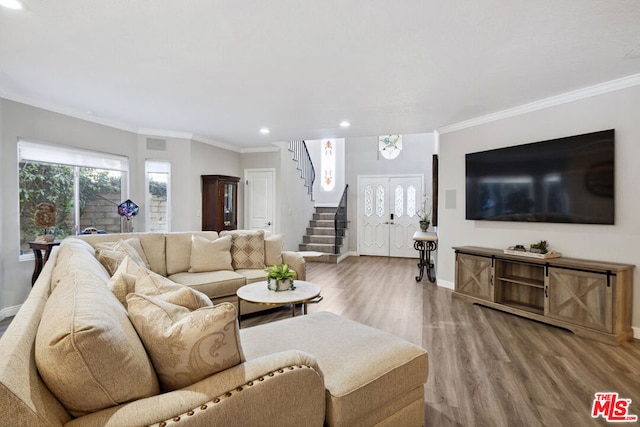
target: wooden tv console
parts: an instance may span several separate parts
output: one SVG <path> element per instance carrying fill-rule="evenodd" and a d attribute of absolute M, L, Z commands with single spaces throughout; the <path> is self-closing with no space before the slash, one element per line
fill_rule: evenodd
<path fill-rule="evenodd" d="M 505 254 L 502 250 L 466 246 L 454 248 L 456 255 L 455 290 L 452 296 L 468 301 L 567 329 L 578 335 L 615 345 L 631 339 L 634 335 L 631 327 L 633 274 L 633 265 L 561 257 L 557 258 L 541 259 Z"/>

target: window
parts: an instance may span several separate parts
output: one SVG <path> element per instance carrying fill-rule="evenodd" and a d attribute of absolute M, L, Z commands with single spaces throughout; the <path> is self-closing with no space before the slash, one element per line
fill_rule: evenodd
<path fill-rule="evenodd" d="M 169 208 L 170 204 L 170 172 L 171 166 L 168 161 L 152 160 L 145 161 L 147 197 L 146 204 L 147 205 L 146 216 L 147 230 L 153 232 L 170 232 L 170 212 Z"/>
<path fill-rule="evenodd" d="M 28 243 L 40 235 L 52 233 L 58 239 L 78 233 L 88 227 L 95 227 L 99 232 L 112 233 L 121 231 L 121 223 L 117 208 L 128 192 L 128 159 L 125 157 L 74 148 L 20 140 L 18 144 L 20 221 L 20 253 L 30 253 Z M 34 222 L 34 214 L 37 205 L 44 202 L 52 204 L 55 211 L 55 223 L 48 229 L 38 229 Z"/>
<path fill-rule="evenodd" d="M 335 186 L 335 139 L 327 139 L 322 141 L 322 155 L 321 159 L 322 177 L 322 187 L 324 191 L 331 191 Z"/>

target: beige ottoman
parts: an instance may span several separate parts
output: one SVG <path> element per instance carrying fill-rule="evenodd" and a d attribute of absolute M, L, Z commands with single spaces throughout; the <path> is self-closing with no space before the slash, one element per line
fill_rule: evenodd
<path fill-rule="evenodd" d="M 282 351 L 294 349 L 309 353 L 315 358 L 324 375 L 326 394 L 326 426 L 358 426 L 385 425 L 422 426 L 424 422 L 424 387 L 428 374 L 428 356 L 425 350 L 401 338 L 327 312 L 320 312 L 240 330 L 243 350 L 247 360 Z"/>

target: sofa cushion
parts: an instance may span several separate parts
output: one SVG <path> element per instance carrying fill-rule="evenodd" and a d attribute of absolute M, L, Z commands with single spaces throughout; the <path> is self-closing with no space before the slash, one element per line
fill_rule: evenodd
<path fill-rule="evenodd" d="M 168 233 L 165 236 L 166 267 L 167 275 L 170 275 L 182 272 L 187 272 L 190 267 L 192 236 L 197 235 L 211 240 L 215 240 L 219 237 L 217 232 L 213 231 L 206 231 L 204 232 L 190 232 Z"/>
<path fill-rule="evenodd" d="M 169 279 L 175 282 L 198 290 L 212 299 L 230 295 L 234 295 L 239 288 L 247 283 L 244 276 L 233 271 L 212 271 L 214 272 L 191 273 L 184 272 L 169 276 Z"/>
<path fill-rule="evenodd" d="M 264 238 L 265 265 L 268 266 L 279 265 L 283 263 L 282 255 L 282 251 L 284 236 L 280 234 L 269 236 Z"/>
<path fill-rule="evenodd" d="M 201 272 L 225 270 L 233 270 L 230 250 L 232 244 L 232 240 L 231 236 L 222 237 L 213 241 L 200 236 L 192 236 L 192 242 L 189 272 L 193 273 L 197 272 Z"/>
<path fill-rule="evenodd" d="M 428 374 L 428 357 L 425 350 L 399 337 L 327 312 L 320 312 L 244 329 L 240 331 L 245 357 L 250 360 L 276 352 L 296 349 L 314 355 L 324 375 L 327 398 L 326 426 L 375 425 L 394 412 L 398 404 L 402 407 L 404 400 L 419 399 L 422 406 L 421 393 Z"/>
<path fill-rule="evenodd" d="M 195 310 L 202 307 L 212 306 L 211 300 L 203 293 L 195 289 L 174 282 L 149 270 L 144 269 L 140 269 L 137 274 L 135 285 L 135 293 L 156 297 L 168 302 L 184 307 L 190 310 Z"/>
<path fill-rule="evenodd" d="M 235 271 L 236 273 L 241 275 L 245 277 L 247 284 L 266 280 L 266 274 L 267 274 L 265 269 L 240 269 Z"/>
<path fill-rule="evenodd" d="M 58 254 L 57 261 L 52 273 L 51 282 L 51 289 L 53 290 L 63 278 L 67 277 L 70 273 L 78 270 L 90 272 L 102 281 L 108 281 L 110 276 L 106 270 L 96 258 L 94 250 L 87 242 L 71 237 L 67 237 L 61 243 Z"/>
<path fill-rule="evenodd" d="M 78 269 L 61 280 L 50 296 L 45 306 L 36 337 L 35 350 L 35 360 L 40 374 L 46 385 L 71 414 L 79 416 L 130 401 L 157 394 L 159 390 L 157 378 L 145 350 L 122 305 L 107 287 L 105 281 L 99 279 L 93 274 Z"/>
<path fill-rule="evenodd" d="M 251 231 L 243 230 L 236 230 L 234 231 L 221 231 L 221 236 L 231 235 L 233 239 L 231 250 L 232 259 L 232 263 L 234 270 L 241 269 L 261 269 L 265 268 L 264 259 L 264 230 L 258 230 Z"/>
<path fill-rule="evenodd" d="M 244 360 L 238 334 L 237 314 L 234 306 L 228 303 L 224 303 L 211 307 L 206 307 L 193 311 L 157 298 L 138 294 L 130 294 L 127 298 L 130 318 L 142 340 L 157 372 L 161 386 L 164 391 L 174 390 L 187 386 L 215 373 L 239 364 Z"/>

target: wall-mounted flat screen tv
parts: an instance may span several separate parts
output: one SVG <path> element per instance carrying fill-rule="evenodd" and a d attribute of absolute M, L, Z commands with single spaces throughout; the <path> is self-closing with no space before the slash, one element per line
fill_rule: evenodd
<path fill-rule="evenodd" d="M 599 224 L 614 224 L 614 152 L 615 144 L 614 129 L 592 133 L 466 154 L 466 219 L 475 220 Z"/>

